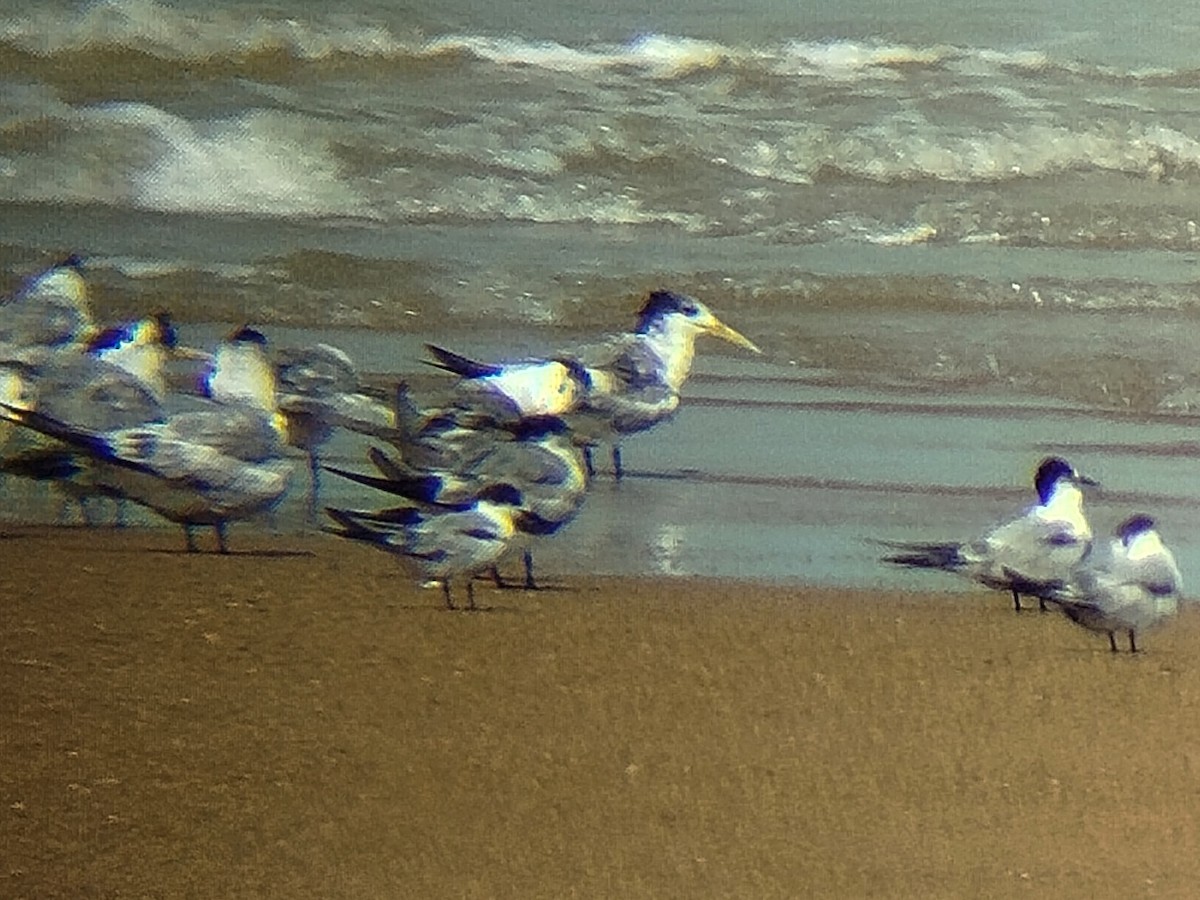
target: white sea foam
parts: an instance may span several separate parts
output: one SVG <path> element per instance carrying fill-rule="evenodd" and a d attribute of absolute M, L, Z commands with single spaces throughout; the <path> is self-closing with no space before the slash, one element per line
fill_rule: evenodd
<path fill-rule="evenodd" d="M 404 51 L 405 44 L 385 27 L 350 16 L 328 16 L 320 20 L 302 20 L 262 14 L 262 8 L 212 7 L 203 12 L 183 11 L 173 5 L 152 0 L 99 0 L 85 5 L 79 15 L 65 15 L 58 9 L 35 10 L 0 23 L 0 40 L 42 55 L 109 48 L 132 49 L 166 58 L 193 59 L 246 55 L 258 51 L 281 50 L 299 59 L 317 60 L 337 54 L 364 56 L 393 56 Z"/>

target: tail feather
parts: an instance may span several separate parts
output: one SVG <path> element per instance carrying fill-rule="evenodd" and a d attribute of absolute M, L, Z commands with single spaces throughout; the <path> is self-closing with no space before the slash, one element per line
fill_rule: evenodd
<path fill-rule="evenodd" d="M 325 527 L 323 530 L 328 533 L 351 539 L 364 541 L 369 543 L 386 544 L 386 535 L 365 526 L 352 511 L 326 506 L 325 511 L 328 516 L 335 521 L 340 528 Z"/>
<path fill-rule="evenodd" d="M 0 462 L 0 472 L 41 481 L 67 479 L 82 471 L 75 451 L 59 447 L 51 448 L 37 448 L 19 453 Z"/>
<path fill-rule="evenodd" d="M 927 568 L 949 570 L 961 568 L 966 562 L 962 554 L 962 545 L 957 543 L 887 543 L 884 545 L 900 552 L 882 557 L 883 561 L 891 564 L 915 568 Z"/>
<path fill-rule="evenodd" d="M 474 378 L 491 377 L 501 374 L 503 370 L 502 366 L 477 361 L 432 344 L 425 344 L 427 351 L 436 358 L 436 361 L 427 361 L 430 365 L 453 373 L 465 378 Z"/>
<path fill-rule="evenodd" d="M 33 410 L 24 409 L 0 402 L 2 417 L 83 450 L 95 456 L 109 458 L 114 457 L 114 449 L 105 435 L 74 426 Z"/>
<path fill-rule="evenodd" d="M 322 466 L 326 471 L 365 486 L 371 487 L 387 493 L 423 502 L 435 503 L 442 484 L 441 478 L 434 476 L 406 476 L 398 478 L 384 477 L 366 475 L 330 466 Z"/>

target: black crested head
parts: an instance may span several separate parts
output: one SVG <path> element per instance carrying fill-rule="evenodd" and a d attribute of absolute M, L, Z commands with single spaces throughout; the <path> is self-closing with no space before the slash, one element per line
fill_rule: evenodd
<path fill-rule="evenodd" d="M 565 421 L 558 416 L 546 415 L 524 417 L 518 420 L 509 428 L 516 441 L 534 441 L 551 434 L 558 435 L 567 433 L 569 429 Z"/>
<path fill-rule="evenodd" d="M 178 334 L 169 313 L 163 309 L 158 309 L 151 313 L 150 317 L 156 324 L 159 330 L 160 342 L 165 347 L 173 349 L 178 345 Z"/>
<path fill-rule="evenodd" d="M 568 355 L 551 357 L 553 362 L 557 362 L 566 368 L 569 377 L 583 390 L 588 391 L 592 389 L 592 379 L 587 367 L 577 359 Z"/>
<path fill-rule="evenodd" d="M 1156 524 L 1154 519 L 1147 514 L 1139 513 L 1131 516 L 1118 525 L 1116 529 L 1116 534 L 1123 543 L 1127 545 L 1138 536 L 1154 529 Z"/>
<path fill-rule="evenodd" d="M 248 325 L 242 325 L 229 334 L 226 340 L 232 343 L 254 343 L 265 348 L 268 340 L 264 334 Z"/>
<path fill-rule="evenodd" d="M 73 252 L 56 263 L 52 268 L 70 268 L 81 271 L 84 266 L 84 260 L 80 254 Z"/>
<path fill-rule="evenodd" d="M 499 483 L 486 486 L 479 494 L 476 499 L 511 506 L 520 506 L 523 501 L 520 491 L 512 485 L 505 483 Z"/>
<path fill-rule="evenodd" d="M 1048 502 L 1054 491 L 1057 484 L 1064 479 L 1073 479 L 1077 476 L 1074 468 L 1061 457 L 1047 457 L 1038 467 L 1034 482 L 1040 501 L 1044 504 Z"/>
<path fill-rule="evenodd" d="M 130 325 L 113 326 L 103 330 L 91 338 L 87 344 L 87 351 L 93 353 L 117 348 L 127 342 L 132 337 Z"/>
<path fill-rule="evenodd" d="M 638 315 L 637 332 L 642 333 L 649 331 L 653 324 L 668 314 L 678 313 L 688 317 L 699 316 L 700 307 L 696 300 L 686 295 L 664 290 L 650 292 Z"/>

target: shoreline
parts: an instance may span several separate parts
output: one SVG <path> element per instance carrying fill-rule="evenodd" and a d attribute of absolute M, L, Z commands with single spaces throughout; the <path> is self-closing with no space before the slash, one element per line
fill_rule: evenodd
<path fill-rule="evenodd" d="M 4 892 L 16 896 L 354 897 L 966 896 L 1033 892 L 1043 896 L 1186 896 L 1200 876 L 1200 824 L 1192 800 L 1200 742 L 1200 671 L 1190 650 L 1200 632 L 1200 614 L 1189 607 L 1131 657 L 1057 616 L 1014 615 L 1001 594 L 933 595 L 901 590 L 862 591 L 689 578 L 559 576 L 537 594 L 480 587 L 483 614 L 445 613 L 437 591 L 421 591 L 385 554 L 316 537 L 245 535 L 230 556 L 182 553 L 172 532 L 42 529 L 0 539 L 0 663 L 4 668 L 0 840 L 8 850 Z"/>

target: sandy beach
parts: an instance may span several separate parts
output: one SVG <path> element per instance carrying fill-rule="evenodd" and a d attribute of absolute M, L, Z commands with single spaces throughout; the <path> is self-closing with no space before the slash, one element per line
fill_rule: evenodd
<path fill-rule="evenodd" d="M 918 595 L 688 579 L 598 579 L 575 573 L 544 572 L 550 589 L 535 594 L 480 586 L 481 613 L 449 613 L 382 554 L 322 537 L 274 537 L 239 531 L 232 556 L 182 554 L 175 531 L 9 528 L 0 543 L 0 721 L 1 895 L 16 898 L 79 897 L 736 897 L 1191 896 L 1200 873 L 1196 772 L 1200 765 L 1200 672 L 1190 651 L 1200 631 L 1200 616 L 1189 610 L 1134 656 L 1109 654 L 1106 642 L 1054 616 L 1016 614 L 999 594 Z"/>

